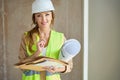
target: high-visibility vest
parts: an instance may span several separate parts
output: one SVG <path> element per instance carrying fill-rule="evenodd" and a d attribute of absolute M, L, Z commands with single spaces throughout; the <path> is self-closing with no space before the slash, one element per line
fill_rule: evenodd
<path fill-rule="evenodd" d="M 58 59 L 61 47 L 62 47 L 64 41 L 64 37 L 63 33 L 60 33 L 53 30 L 51 30 L 50 38 L 48 44 L 46 51 L 46 56 L 49 57 L 56 59 Z M 23 71 L 22 80 L 40 80 L 40 72 L 35 71 L 31 70 L 28 70 L 24 72 Z M 60 78 L 60 74 L 58 73 L 54 73 L 46 72 L 46 80 L 62 80 Z M 27 50 L 27 53 L 30 57 L 33 53 L 30 52 L 27 44 L 26 46 Z M 32 49 L 34 51 L 38 50 L 37 49 L 37 46 L 35 44 L 37 43 L 33 44 Z M 38 37 L 40 36 L 36 35 L 37 40 L 35 41 L 37 42 L 41 39 Z"/>

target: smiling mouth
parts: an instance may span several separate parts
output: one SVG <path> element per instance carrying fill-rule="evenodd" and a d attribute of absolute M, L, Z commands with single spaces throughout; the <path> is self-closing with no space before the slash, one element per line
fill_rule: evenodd
<path fill-rule="evenodd" d="M 40 24 L 45 25 L 48 23 L 46 22 Z"/>

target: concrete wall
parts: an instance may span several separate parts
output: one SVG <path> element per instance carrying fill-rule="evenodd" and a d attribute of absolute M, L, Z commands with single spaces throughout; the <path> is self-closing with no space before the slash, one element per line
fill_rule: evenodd
<path fill-rule="evenodd" d="M 0 80 L 4 79 L 2 77 L 4 72 L 3 69 L 3 33 L 2 29 L 3 31 L 2 22 L 2 14 L 0 14 L 0 26 L 1 24 L 0 29 L 0 57 L 1 55 L 0 60 Z M 2 1 L 0 1 L 0 10 L 1 8 L 0 12 L 2 13 Z"/>
<path fill-rule="evenodd" d="M 120 0 L 89 0 L 89 57 L 88 76 L 88 80 L 120 80 L 120 41 L 120 6 Z"/>
<path fill-rule="evenodd" d="M 21 39 L 21 35 L 26 31 L 32 28 L 31 26 L 32 22 L 31 17 L 31 5 L 33 1 L 34 0 L 0 0 L 0 44 L 1 42 L 0 49 L 0 80 L 16 80 L 21 79 L 21 71 L 17 69 L 14 68 L 14 65 L 18 60 L 19 44 Z M 52 0 L 55 6 L 56 19 L 54 28 L 58 31 L 63 32 L 64 32 L 67 39 L 71 38 L 75 38 L 79 40 L 81 43 L 82 44 L 82 23 L 82 0 Z M 84 50 L 81 50 L 81 52 L 79 55 L 74 58 L 74 67 L 71 73 L 66 74 L 62 74 L 62 80 L 78 80 L 76 79 L 82 80 L 83 72 L 82 74 L 83 66 L 82 68 L 83 62 L 83 56 L 82 58 L 83 53 L 82 52 Z M 2 4 L 4 7 L 4 11 L 2 11 Z M 3 16 L 3 12 L 5 13 Z"/>

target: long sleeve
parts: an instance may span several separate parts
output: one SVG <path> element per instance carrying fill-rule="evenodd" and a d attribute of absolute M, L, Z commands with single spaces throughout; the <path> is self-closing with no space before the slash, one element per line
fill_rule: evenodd
<path fill-rule="evenodd" d="M 69 62 L 68 60 L 68 65 L 66 67 L 65 71 L 61 73 L 66 73 L 71 72 L 73 67 L 73 63 L 72 58 Z"/>
<path fill-rule="evenodd" d="M 68 63 L 67 68 L 65 72 L 71 72 L 71 71 L 73 67 L 73 61 L 71 59 Z"/>
<path fill-rule="evenodd" d="M 22 37 L 19 50 L 19 56 L 18 57 L 20 61 L 24 60 L 27 56 L 26 52 L 25 39 L 25 33 Z"/>

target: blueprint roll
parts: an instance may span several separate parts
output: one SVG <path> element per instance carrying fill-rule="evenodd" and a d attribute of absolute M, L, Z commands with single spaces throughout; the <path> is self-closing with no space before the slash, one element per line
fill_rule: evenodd
<path fill-rule="evenodd" d="M 68 39 L 70 40 L 66 40 L 61 49 L 59 56 L 59 60 L 66 61 L 67 62 L 77 55 L 80 51 L 81 49 L 81 45 L 79 41 L 75 39 Z"/>

